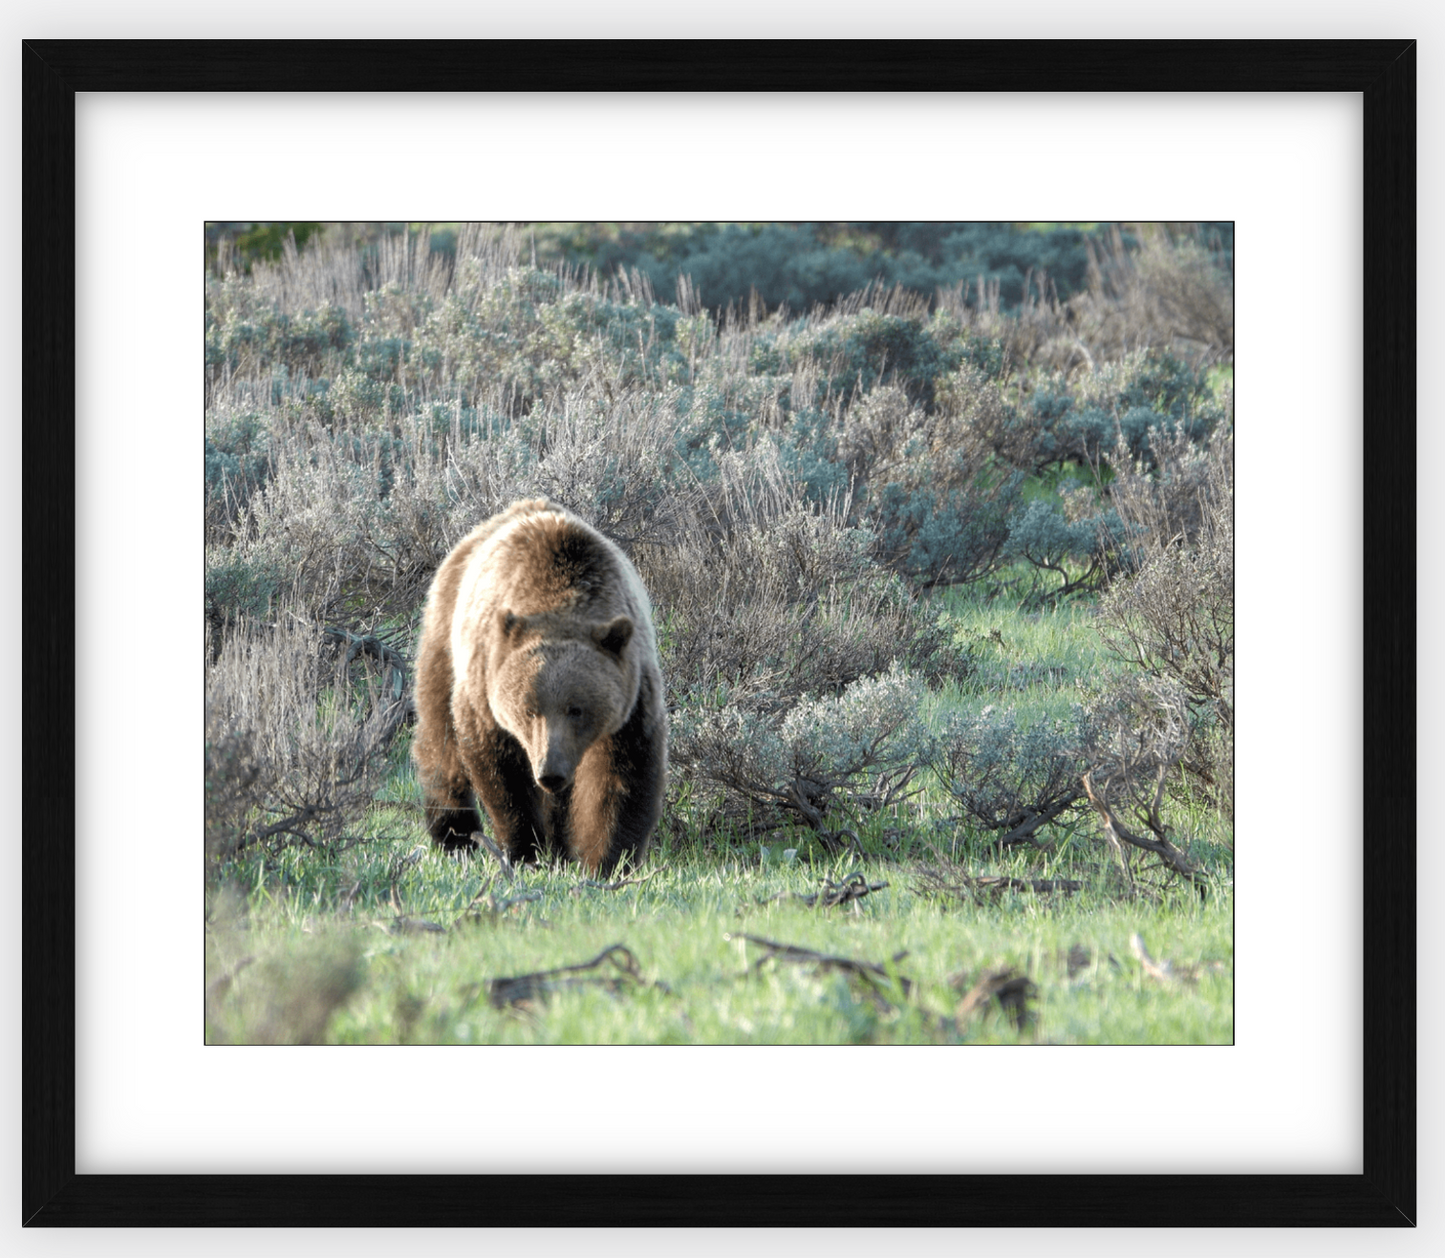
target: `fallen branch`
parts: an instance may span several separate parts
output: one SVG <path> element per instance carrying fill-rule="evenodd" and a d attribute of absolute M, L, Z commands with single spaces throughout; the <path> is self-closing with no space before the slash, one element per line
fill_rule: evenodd
<path fill-rule="evenodd" d="M 492 891 L 493 880 L 489 879 L 472 899 L 454 925 L 467 921 L 481 919 L 485 913 L 494 918 L 500 916 L 518 904 L 541 900 L 543 896 L 540 890 L 525 891 L 513 896 L 502 897 Z"/>
<path fill-rule="evenodd" d="M 447 928 L 438 923 L 424 919 L 408 916 L 398 916 L 389 923 L 376 923 L 384 926 L 391 934 L 428 933 L 445 933 Z"/>
<path fill-rule="evenodd" d="M 426 848 L 417 848 L 394 866 L 391 875 L 392 879 L 389 890 L 389 903 L 395 915 L 391 922 L 373 921 L 372 925 L 394 934 L 417 933 L 445 933 L 447 928 L 437 923 L 408 915 L 403 908 L 395 880 L 400 871 L 419 860 L 418 852 L 424 854 Z"/>
<path fill-rule="evenodd" d="M 641 885 L 657 875 L 662 870 L 654 869 L 645 875 L 638 877 L 626 877 L 607 883 L 600 883 L 586 878 L 570 888 L 570 894 L 577 896 L 581 895 L 584 891 L 613 891 L 622 889 L 628 886 Z"/>
<path fill-rule="evenodd" d="M 741 939 L 768 950 L 750 967 L 755 971 L 767 961 L 774 959 L 797 963 L 813 964 L 824 970 L 832 969 L 855 975 L 875 987 L 879 979 L 891 986 L 895 981 L 906 995 L 912 990 L 913 982 L 900 976 L 892 975 L 880 964 L 820 953 L 803 947 L 775 942 L 752 934 L 725 934 L 725 940 Z M 890 959 L 895 964 L 907 956 L 909 952 L 905 950 L 897 953 Z"/>
<path fill-rule="evenodd" d="M 510 882 L 514 875 L 514 869 L 509 856 L 500 849 L 493 840 L 480 830 L 471 832 L 471 839 L 482 849 L 487 851 L 497 861 L 506 880 Z"/>
<path fill-rule="evenodd" d="M 954 880 L 939 870 L 927 866 L 919 868 L 917 872 L 924 881 L 919 890 L 925 892 L 944 893 L 962 897 L 968 896 L 979 902 L 985 894 L 997 896 L 1008 890 L 1043 894 L 1056 892 L 1073 893 L 1085 889 L 1082 882 L 1070 879 L 1025 879 L 999 875 L 956 875 Z"/>
<path fill-rule="evenodd" d="M 795 899 L 811 907 L 833 907 L 846 903 L 856 901 L 873 892 L 884 889 L 890 885 L 886 882 L 870 884 L 860 871 L 853 871 L 838 884 L 828 879 L 823 880 L 823 890 L 812 893 L 784 891 L 760 900 L 761 905 L 784 899 Z"/>
<path fill-rule="evenodd" d="M 830 830 L 819 830 L 815 836 L 821 846 L 832 856 L 847 851 L 858 857 L 864 856 L 861 839 L 855 830 L 847 827 Z"/>
<path fill-rule="evenodd" d="M 623 944 L 614 944 L 605 949 L 591 960 L 583 963 L 507 978 L 491 979 L 487 985 L 489 1002 L 498 1009 L 510 1006 L 524 1006 L 563 990 L 575 987 L 596 987 L 615 993 L 628 984 L 648 985 L 633 954 Z M 597 976 L 585 978 L 565 977 L 584 973 L 602 966 L 606 961 L 619 972 L 614 976 Z M 659 982 L 651 986 L 664 987 Z"/>
<path fill-rule="evenodd" d="M 1175 978 L 1172 963 L 1166 960 L 1162 963 L 1155 961 L 1148 951 L 1140 934 L 1136 932 L 1130 935 L 1131 951 L 1140 962 L 1146 974 L 1159 981 L 1172 982 Z"/>

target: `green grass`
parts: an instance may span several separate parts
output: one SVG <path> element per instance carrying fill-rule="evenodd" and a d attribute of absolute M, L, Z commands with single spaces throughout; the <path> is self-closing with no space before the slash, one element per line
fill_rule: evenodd
<path fill-rule="evenodd" d="M 1106 653 L 1093 630 L 1094 600 L 1085 598 L 1071 599 L 1035 612 L 1024 610 L 1001 599 L 987 602 L 960 590 L 942 590 L 934 593 L 931 604 L 945 617 L 955 645 L 969 655 L 973 669 L 961 683 L 950 683 L 940 694 L 941 702 L 973 711 L 987 702 L 1052 711 L 1077 700 L 1078 683 L 1093 684 L 1106 674 L 1120 671 L 1119 665 Z"/>
<path fill-rule="evenodd" d="M 855 859 L 783 859 L 780 844 L 749 859 L 653 859 L 643 872 L 646 881 L 614 890 L 600 889 L 571 867 L 523 869 L 508 883 L 490 858 L 455 862 L 429 850 L 402 868 L 417 832 L 404 840 L 379 840 L 328 860 L 295 852 L 257 865 L 248 894 L 214 894 L 207 926 L 208 981 L 233 980 L 207 1002 L 210 1042 L 318 1040 L 339 1043 L 1227 1043 L 1232 1041 L 1232 893 L 1225 885 L 1204 901 L 1183 891 L 1155 904 L 1121 901 L 1089 889 L 1074 895 L 1009 892 L 979 901 L 929 893 L 916 860 L 861 863 Z M 997 1006 L 955 1023 L 961 993 L 985 973 L 1013 968 L 1037 987 L 1033 1022 L 1020 1032 Z M 609 964 L 559 977 L 583 980 L 520 1005 L 496 1007 L 489 1001 L 490 982 L 585 963 L 616 943 L 635 957 L 635 976 Z M 874 984 L 835 970 L 772 959 L 745 935 L 883 966 L 891 973 Z M 826 878 L 838 883 L 856 868 L 883 888 L 849 904 L 819 908 L 776 895 L 816 893 Z M 1078 856 L 1049 871 L 1016 856 L 1005 866 L 1027 876 L 1078 876 L 1107 886 L 1107 869 Z M 1172 982 L 1150 978 L 1130 950 L 1137 931 L 1155 958 L 1200 972 Z"/>
<path fill-rule="evenodd" d="M 1047 846 L 995 851 L 984 834 L 953 818 L 957 805 L 928 773 L 907 805 L 839 820 L 857 832 L 862 852 L 831 854 L 809 830 L 782 831 L 760 840 L 704 830 L 685 790 L 675 792 L 638 884 L 603 890 L 574 867 L 522 868 L 510 882 L 491 859 L 447 860 L 426 842 L 405 731 L 392 747 L 390 776 L 371 807 L 364 841 L 342 853 L 302 849 L 246 856 L 214 871 L 207 907 L 208 1037 L 211 1042 L 724 1044 L 939 1043 L 1229 1044 L 1233 1037 L 1232 833 L 1207 809 L 1174 814 L 1215 879 L 1205 900 L 1184 887 L 1137 899 L 1127 895 L 1087 811 L 1050 826 Z M 972 662 L 965 676 L 931 693 L 922 715 L 936 730 L 951 712 L 1011 706 L 1032 719 L 1060 717 L 1116 665 L 1099 645 L 1087 599 L 1036 612 L 945 590 L 931 600 Z M 1030 1021 L 1020 1030 L 994 1000 L 979 1014 L 959 1017 L 960 998 L 979 977 L 1011 968 L 1035 984 Z M 945 894 L 929 890 L 925 867 L 941 868 L 955 884 L 962 874 L 1075 880 L 1080 892 Z M 590 962 L 615 944 L 634 959 L 630 972 L 605 959 L 595 968 L 553 977 L 572 981 L 519 1004 L 493 1004 L 491 983 Z M 745 935 L 884 967 L 876 982 L 826 967 L 771 958 Z M 835 907 L 807 907 L 799 898 L 854 874 L 887 887 Z M 1179 978 L 1151 978 L 1130 945 L 1136 932 L 1156 960 L 1172 962 Z"/>

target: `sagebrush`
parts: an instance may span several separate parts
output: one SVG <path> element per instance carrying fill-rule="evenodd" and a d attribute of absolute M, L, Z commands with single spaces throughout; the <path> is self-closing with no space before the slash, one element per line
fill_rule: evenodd
<path fill-rule="evenodd" d="M 983 836 L 1045 845 L 1051 828 L 1085 819 L 1188 849 L 1169 810 L 1205 808 L 1228 824 L 1232 808 L 1233 649 L 1232 562 L 1232 277 L 1200 233 L 1142 227 L 1055 242 L 1072 278 L 1063 288 L 1040 268 L 1012 276 L 947 272 L 949 249 L 993 247 L 986 232 L 863 234 L 941 251 L 931 272 L 896 253 L 870 270 L 861 244 L 826 303 L 799 287 L 720 305 L 706 301 L 717 269 L 804 239 L 778 232 L 674 234 L 669 266 L 593 269 L 535 254 L 537 232 L 468 224 L 438 251 L 423 231 L 376 236 L 338 227 L 244 269 L 222 248 L 206 282 L 205 483 L 208 851 L 219 858 L 263 844 L 347 844 L 386 773 L 398 717 L 393 686 L 413 653 L 421 600 L 439 561 L 477 522 L 522 497 L 549 496 L 618 541 L 651 591 L 675 744 L 667 830 L 675 842 L 745 841 L 787 825 L 856 844 L 872 823 L 932 835 L 943 822 Z M 1099 641 L 1117 665 L 1044 714 L 1003 703 L 949 714 L 950 695 L 968 694 L 978 654 L 939 611 L 948 593 L 1037 615 L 1097 598 Z"/>

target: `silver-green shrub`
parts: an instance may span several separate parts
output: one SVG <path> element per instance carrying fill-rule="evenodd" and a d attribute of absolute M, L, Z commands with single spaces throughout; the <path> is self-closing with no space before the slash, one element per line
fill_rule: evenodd
<path fill-rule="evenodd" d="M 206 667 L 206 830 L 208 854 L 223 858 L 251 845 L 342 844 L 355 841 L 365 808 L 385 778 L 388 744 L 395 725 L 397 696 L 352 681 L 344 653 L 328 667 L 321 631 L 285 619 L 273 628 L 252 625 L 232 632 Z"/>
<path fill-rule="evenodd" d="M 1102 601 L 1097 622 L 1102 643 L 1118 658 L 1147 679 L 1174 684 L 1189 706 L 1188 737 L 1176 758 L 1191 781 L 1226 815 L 1232 815 L 1234 700 L 1234 549 L 1233 438 L 1227 433 L 1218 435 L 1204 451 L 1176 445 L 1151 476 L 1132 466 L 1115 482 L 1114 499 L 1130 539 L 1138 571 L 1114 584 Z"/>
<path fill-rule="evenodd" d="M 1048 823 L 1072 811 L 1082 796 L 1079 779 L 1088 766 L 1090 719 L 1083 706 L 1074 706 L 1067 717 L 1025 716 L 1012 707 L 1001 710 L 990 704 L 976 715 L 957 713 L 948 720 L 930 757 L 933 769 L 969 824 L 1014 840 L 1031 836 Z"/>
<path fill-rule="evenodd" d="M 991 572 L 1000 559 L 1008 532 L 1007 517 L 1018 494 L 1022 474 L 998 466 L 989 447 L 993 435 L 1002 424 L 1005 408 L 997 384 L 967 364 L 940 382 L 938 406 L 926 411 L 897 386 L 879 387 L 849 406 L 837 437 L 837 460 L 858 487 L 858 514 L 878 535 L 881 556 L 896 570 L 921 586 L 968 582 Z"/>
<path fill-rule="evenodd" d="M 781 698 L 774 710 L 750 710 L 738 704 L 720 708 L 684 707 L 672 720 L 670 755 L 673 761 L 703 783 L 721 790 L 724 814 L 766 828 L 785 820 L 821 828 L 842 808 L 845 812 L 887 806 L 902 798 L 918 767 L 928 756 L 929 735 L 917 712 L 926 690 L 920 681 L 895 666 L 882 675 L 857 679 L 835 696 Z"/>
<path fill-rule="evenodd" d="M 1037 564 L 1056 592 L 1137 571 L 1141 598 L 1199 550 L 1203 434 L 1224 429 L 1226 410 L 1182 357 L 1150 351 L 1101 353 L 1105 332 L 1075 337 L 1058 297 L 1036 273 L 1015 316 L 999 312 L 996 279 L 929 300 L 875 285 L 796 317 L 755 304 L 707 311 L 691 283 L 679 285 L 676 304 L 660 301 L 637 269 L 601 275 L 538 262 L 519 234 L 479 224 L 460 229 L 453 253 L 433 253 L 424 234 L 375 235 L 338 226 L 275 261 L 208 277 L 206 293 L 206 614 L 217 659 L 247 623 L 291 609 L 311 622 L 362 634 L 384 627 L 407 650 L 432 573 L 474 524 L 520 497 L 549 496 L 578 512 L 628 549 L 652 592 L 670 701 L 689 787 L 716 794 L 735 815 L 747 806 L 815 824 L 833 807 L 887 795 L 912 772 L 902 751 L 882 769 L 857 770 L 826 734 L 874 680 L 900 671 L 929 685 L 969 667 L 918 592 L 941 584 L 986 580 L 992 593 L 1029 597 L 1027 563 Z M 1121 595 L 1106 629 L 1131 651 L 1150 620 Z M 1079 339 L 1066 364 L 1020 356 L 1026 320 L 1030 336 Z M 248 763 L 247 730 L 233 731 L 216 743 L 227 758 Z M 1122 289 L 1085 310 L 1103 318 L 1133 299 Z M 1007 811 L 1007 794 L 973 800 L 994 821 Z M 1231 713 L 1211 699 L 1211 730 L 1228 731 Z M 1176 557 L 1150 559 L 1176 533 L 1188 543 Z M 1014 790 L 1018 810 L 1038 783 L 1028 770 Z M 746 759 L 768 747 L 770 770 Z"/>

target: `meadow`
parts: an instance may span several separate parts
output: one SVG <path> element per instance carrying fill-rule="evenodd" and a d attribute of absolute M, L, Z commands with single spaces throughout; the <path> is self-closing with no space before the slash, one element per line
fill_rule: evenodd
<path fill-rule="evenodd" d="M 1233 338 L 1231 261 L 1216 239 L 1181 224 L 941 231 L 819 224 L 806 285 L 777 296 L 779 228 L 454 225 L 439 231 L 336 225 L 277 240 L 279 254 L 248 256 L 219 231 L 206 276 L 206 1035 L 209 1043 L 1232 1043 L 1233 1033 Z M 572 865 L 511 867 L 485 848 L 461 860 L 430 848 L 410 760 L 409 682 L 421 605 L 435 566 L 475 522 L 529 495 L 558 500 L 622 544 L 652 592 L 672 733 L 668 802 L 648 858 L 599 882 Z M 1066 284 L 1033 266 L 1057 260 Z"/>

